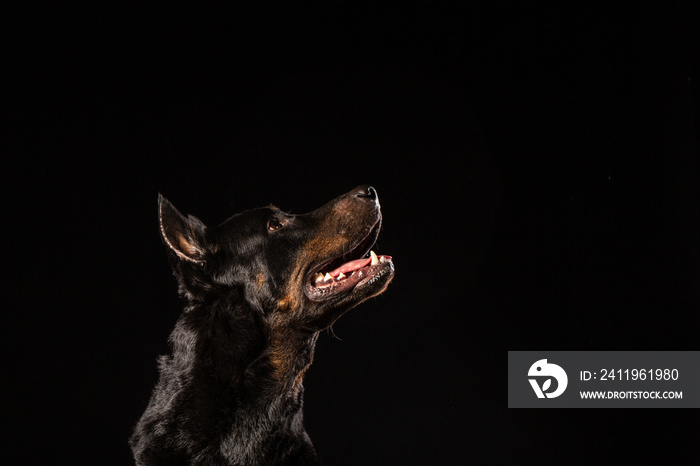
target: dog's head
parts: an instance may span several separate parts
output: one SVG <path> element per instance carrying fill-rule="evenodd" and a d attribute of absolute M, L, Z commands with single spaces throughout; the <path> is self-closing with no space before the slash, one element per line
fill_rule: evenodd
<path fill-rule="evenodd" d="M 179 281 L 181 294 L 187 299 L 206 303 L 229 299 L 241 299 L 253 309 L 278 321 L 297 324 L 313 330 L 320 330 L 330 325 L 343 313 L 362 302 L 383 292 L 394 276 L 392 257 L 375 254 L 371 249 L 377 239 L 381 225 L 381 213 L 376 191 L 371 186 L 361 186 L 337 198 L 316 210 L 302 215 L 288 214 L 273 206 L 245 211 L 230 218 L 215 228 L 208 228 L 197 218 L 183 215 L 165 198 L 159 196 L 160 227 L 163 239 L 170 250 L 174 269 Z"/>

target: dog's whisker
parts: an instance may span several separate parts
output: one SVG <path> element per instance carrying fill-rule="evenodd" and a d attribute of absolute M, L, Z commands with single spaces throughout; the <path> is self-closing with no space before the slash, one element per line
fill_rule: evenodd
<path fill-rule="evenodd" d="M 334 332 L 333 323 L 332 325 L 328 327 L 327 331 L 331 337 L 335 338 L 336 339 L 339 341 L 344 341 L 344 340 L 337 336 L 338 335 Z"/>

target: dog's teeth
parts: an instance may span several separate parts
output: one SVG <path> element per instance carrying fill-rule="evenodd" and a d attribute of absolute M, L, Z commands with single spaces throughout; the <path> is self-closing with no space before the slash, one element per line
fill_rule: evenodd
<path fill-rule="evenodd" d="M 375 252 L 374 251 L 370 251 L 371 261 L 371 265 L 377 265 L 379 262 L 378 258 Z"/>
<path fill-rule="evenodd" d="M 314 282 L 317 282 L 315 283 L 322 281 L 324 279 L 324 275 L 320 273 L 316 273 L 314 277 Z"/>
<path fill-rule="evenodd" d="M 333 277 L 328 273 L 326 273 L 324 277 L 323 276 L 324 281 L 332 281 L 333 279 Z"/>
<path fill-rule="evenodd" d="M 346 275 L 341 272 L 336 278 L 336 280 L 340 280 L 346 278 Z"/>
<path fill-rule="evenodd" d="M 382 263 L 386 262 L 386 258 L 383 256 L 382 255 L 379 259 L 379 262 Z"/>

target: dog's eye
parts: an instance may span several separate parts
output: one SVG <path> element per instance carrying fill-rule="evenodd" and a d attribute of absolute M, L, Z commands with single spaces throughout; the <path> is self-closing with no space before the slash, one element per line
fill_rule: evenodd
<path fill-rule="evenodd" d="M 276 219 L 272 219 L 268 221 L 267 225 L 268 231 L 274 231 L 278 230 L 283 227 L 283 223 Z"/>

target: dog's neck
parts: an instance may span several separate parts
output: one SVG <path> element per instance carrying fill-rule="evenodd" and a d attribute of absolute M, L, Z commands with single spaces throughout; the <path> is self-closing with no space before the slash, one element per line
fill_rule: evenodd
<path fill-rule="evenodd" d="M 201 308 L 201 304 L 196 304 L 182 316 L 186 322 L 193 310 L 201 315 L 192 317 L 196 319 L 208 318 L 210 321 L 205 334 L 196 335 L 196 359 L 193 364 L 203 367 L 219 381 L 211 389 L 224 389 L 229 393 L 235 393 L 238 403 L 249 408 L 256 406 L 266 410 L 271 408 L 270 404 L 278 405 L 301 404 L 303 392 L 302 380 L 305 372 L 312 363 L 318 332 L 302 331 L 289 328 L 287 323 L 272 319 L 268 321 L 246 310 L 211 307 L 207 309 Z M 190 341 L 185 347 L 173 345 L 174 354 L 180 353 L 189 354 L 192 350 Z M 176 327 L 172 340 L 176 341 L 180 333 Z"/>
<path fill-rule="evenodd" d="M 171 336 L 174 361 L 180 361 L 179 366 L 196 377 L 205 372 L 214 386 L 236 394 L 239 402 L 256 404 L 259 398 L 269 401 L 276 398 L 284 400 L 297 398 L 301 391 L 303 376 L 313 361 L 314 351 L 319 332 L 291 328 L 288 323 L 259 317 L 253 318 L 252 313 L 212 306 L 204 309 L 200 303 L 191 303 L 186 309 Z M 200 325 L 203 319 L 209 320 L 208 325 Z"/>
<path fill-rule="evenodd" d="M 174 356 L 161 360 L 161 380 L 159 388 L 165 398 L 176 393 L 188 401 L 189 411 L 201 415 L 201 423 L 191 423 L 199 430 L 201 426 L 226 424 L 230 426 L 225 435 L 219 439 L 221 451 L 232 458 L 244 458 L 250 453 L 275 449 L 265 443 L 273 439 L 278 442 L 285 438 L 302 438 L 306 448 L 314 451 L 303 426 L 303 375 L 312 362 L 318 332 L 292 331 L 278 321 L 263 325 L 249 317 L 253 314 L 241 310 L 211 307 L 203 308 L 201 303 L 190 303 L 179 319 L 170 337 Z M 206 431 L 191 433 L 195 436 L 206 435 Z M 176 410 L 178 401 L 171 405 Z"/>

